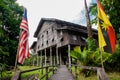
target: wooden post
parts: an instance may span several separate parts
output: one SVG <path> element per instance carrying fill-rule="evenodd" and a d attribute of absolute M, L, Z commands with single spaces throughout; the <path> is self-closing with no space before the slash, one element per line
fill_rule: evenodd
<path fill-rule="evenodd" d="M 61 52 L 61 50 L 59 54 L 60 58 L 60 66 L 62 63 Z"/>
<path fill-rule="evenodd" d="M 16 59 L 15 63 L 14 72 L 16 72 L 17 64 L 18 56 L 19 54 L 17 49 Z"/>
<path fill-rule="evenodd" d="M 104 67 L 102 55 L 103 53 L 102 52 L 102 48 L 100 49 L 101 59 L 101 65 L 104 70 Z"/>
<path fill-rule="evenodd" d="M 56 47 L 56 52 L 57 64 L 59 64 L 58 53 L 58 47 Z"/>
<path fill-rule="evenodd" d="M 52 47 L 50 47 L 50 65 L 52 65 Z"/>
<path fill-rule="evenodd" d="M 35 54 L 33 57 L 33 62 L 32 66 L 34 66 L 35 58 Z"/>
<path fill-rule="evenodd" d="M 97 68 L 97 74 L 98 80 L 109 80 L 109 79 L 104 69 L 102 68 Z"/>
<path fill-rule="evenodd" d="M 54 64 L 53 67 L 53 73 L 54 75 L 55 68 Z"/>
<path fill-rule="evenodd" d="M 42 68 L 42 63 L 43 65 L 42 60 L 42 51 L 40 51 L 41 55 L 40 61 L 40 65 Z"/>
<path fill-rule="evenodd" d="M 56 59 L 56 58 L 55 53 L 53 59 L 54 57 L 54 66 L 56 62 L 55 63 Z"/>
<path fill-rule="evenodd" d="M 41 64 L 41 53 L 38 54 L 40 54 L 39 59 L 39 65 L 38 66 L 42 65 Z"/>
<path fill-rule="evenodd" d="M 48 67 L 46 67 L 46 80 L 48 80 Z"/>
<path fill-rule="evenodd" d="M 47 58 L 46 53 L 46 48 L 45 51 L 45 65 L 46 67 L 46 62 Z"/>
<path fill-rule="evenodd" d="M 20 37 L 19 39 L 19 41 L 17 51 L 15 63 L 14 72 L 16 72 L 17 67 L 17 63 L 19 54 L 18 48 L 19 50 Z M 22 31 L 21 29 L 19 34 L 19 38 L 20 36 Z"/>
<path fill-rule="evenodd" d="M 70 45 L 68 45 L 68 53 L 69 63 L 69 67 L 71 67 L 71 61 L 70 50 Z"/>
<path fill-rule="evenodd" d="M 39 58 L 37 53 L 37 67 L 39 64 Z"/>

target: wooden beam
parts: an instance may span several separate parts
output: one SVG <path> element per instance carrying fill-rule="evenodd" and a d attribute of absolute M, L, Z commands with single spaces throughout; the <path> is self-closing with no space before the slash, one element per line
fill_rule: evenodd
<path fill-rule="evenodd" d="M 45 67 L 46 65 L 47 58 L 46 53 L 46 48 L 45 50 Z"/>
<path fill-rule="evenodd" d="M 43 64 L 42 61 L 42 51 L 40 51 L 41 54 L 40 63 L 41 68 Z"/>
<path fill-rule="evenodd" d="M 60 66 L 62 63 L 61 52 L 61 50 L 59 54 L 60 58 Z"/>
<path fill-rule="evenodd" d="M 36 66 L 34 65 L 35 61 L 35 56 L 33 56 L 33 62 L 32 66 Z"/>
<path fill-rule="evenodd" d="M 68 45 L 68 53 L 69 63 L 69 67 L 71 67 L 71 61 L 70 50 L 70 45 Z"/>
<path fill-rule="evenodd" d="M 59 64 L 58 52 L 58 47 L 56 47 L 56 52 L 57 64 Z"/>
<path fill-rule="evenodd" d="M 41 54 L 40 52 L 39 61 L 39 65 L 38 66 L 42 65 L 41 64 Z"/>
<path fill-rule="evenodd" d="M 50 47 L 50 65 L 52 65 L 52 47 Z"/>
<path fill-rule="evenodd" d="M 54 61 L 54 65 L 56 65 L 55 61 L 56 59 L 55 53 L 53 57 Z"/>
<path fill-rule="evenodd" d="M 39 64 L 39 57 L 37 53 L 37 67 Z"/>

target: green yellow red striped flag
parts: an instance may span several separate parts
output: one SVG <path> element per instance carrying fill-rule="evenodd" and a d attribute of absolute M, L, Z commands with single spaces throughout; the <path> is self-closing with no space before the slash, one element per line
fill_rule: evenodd
<path fill-rule="evenodd" d="M 99 1 L 97 0 L 98 12 L 98 33 L 99 47 L 102 51 L 113 53 L 114 53 L 116 41 L 115 33 L 111 23 L 110 22 L 102 7 Z"/>

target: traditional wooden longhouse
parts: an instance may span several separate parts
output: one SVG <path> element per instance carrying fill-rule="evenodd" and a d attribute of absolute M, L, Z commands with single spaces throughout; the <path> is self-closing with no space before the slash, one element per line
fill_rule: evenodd
<path fill-rule="evenodd" d="M 49 65 L 58 64 L 64 64 L 68 63 L 70 65 L 72 61 L 71 60 L 70 54 L 68 52 L 74 48 L 76 46 L 80 46 L 82 50 L 83 48 L 83 47 L 87 45 L 86 41 L 88 33 L 87 35 L 87 28 L 84 26 L 83 26 L 76 24 L 60 20 L 56 19 L 54 19 L 42 18 L 35 32 L 34 37 L 38 38 L 37 39 L 36 45 L 35 48 L 36 46 L 36 51 L 38 54 L 38 55 L 42 56 L 40 62 L 41 65 L 43 62 L 46 67 L 46 64 L 51 64 Z M 93 32 L 93 37 L 97 39 L 97 31 L 93 29 L 92 28 Z"/>

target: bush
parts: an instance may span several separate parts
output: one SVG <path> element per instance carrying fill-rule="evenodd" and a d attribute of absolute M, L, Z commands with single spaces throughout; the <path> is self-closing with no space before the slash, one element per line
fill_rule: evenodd
<path fill-rule="evenodd" d="M 120 72 L 120 46 L 118 45 L 116 45 L 116 48 L 114 54 L 111 54 L 113 55 L 109 57 L 109 58 L 105 63 L 105 69 L 108 71 L 116 71 Z"/>
<path fill-rule="evenodd" d="M 88 44 L 88 48 L 85 47 L 83 51 L 80 50 L 80 46 L 79 48 L 78 46 L 74 48 L 74 50 L 70 52 L 72 57 L 78 60 L 80 64 L 80 65 L 87 66 L 94 66 L 101 67 L 102 66 L 101 63 L 101 53 L 99 49 L 99 47 L 98 49 L 95 43 L 95 40 L 93 39 L 87 39 Z M 111 54 L 104 52 L 102 52 L 102 61 L 103 63 L 108 60 L 111 55 Z M 84 76 L 88 76 L 93 73 L 94 73 L 94 72 L 87 70 L 82 70 L 82 72 L 86 75 Z"/>

